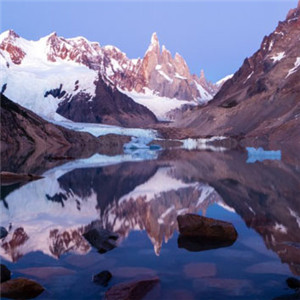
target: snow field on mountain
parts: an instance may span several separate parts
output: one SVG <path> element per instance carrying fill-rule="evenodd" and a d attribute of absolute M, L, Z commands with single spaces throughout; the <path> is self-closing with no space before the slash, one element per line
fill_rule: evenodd
<path fill-rule="evenodd" d="M 189 101 L 179 100 L 175 98 L 170 98 L 157 96 L 153 94 L 153 92 L 148 89 L 146 89 L 145 93 L 138 93 L 133 91 L 131 92 L 120 90 L 121 92 L 125 94 L 131 98 L 137 103 L 142 105 L 146 107 L 153 112 L 159 121 L 169 121 L 167 114 L 172 110 L 181 108 L 183 105 L 187 104 L 192 105 L 196 105 L 196 103 Z"/>
<path fill-rule="evenodd" d="M 62 85 L 61 91 L 66 91 L 67 94 L 76 94 L 75 87 L 75 82 L 78 81 L 78 91 L 84 91 L 92 96 L 95 96 L 95 86 L 93 83 L 97 77 L 97 73 L 84 66 L 68 62 L 62 63 L 55 63 L 50 66 L 46 64 L 41 64 L 38 66 L 31 66 L 21 65 L 16 67 L 12 63 L 9 68 L 2 68 L 2 74 L 0 80 L 0 87 L 7 83 L 5 94 L 8 98 L 43 117 L 60 120 L 64 117 L 59 116 L 56 111 L 61 100 L 50 95 L 45 98 L 45 93 L 50 90 L 59 88 Z"/>
<path fill-rule="evenodd" d="M 56 120 L 46 119 L 54 124 L 59 125 L 72 130 L 84 132 L 87 132 L 97 137 L 109 134 L 113 134 L 138 137 L 143 137 L 151 139 L 151 140 L 157 137 L 158 133 L 155 130 L 138 128 L 126 128 L 117 126 L 101 124 L 91 123 L 86 123 L 74 122 L 66 119 L 62 120 Z"/>

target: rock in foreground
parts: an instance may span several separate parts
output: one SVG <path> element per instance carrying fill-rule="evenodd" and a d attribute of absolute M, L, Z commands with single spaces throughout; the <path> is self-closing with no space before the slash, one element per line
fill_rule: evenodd
<path fill-rule="evenodd" d="M 138 300 L 143 299 L 144 296 L 159 282 L 159 278 L 155 277 L 155 278 L 136 281 L 122 283 L 114 286 L 107 291 L 105 295 L 105 299 L 108 300 Z"/>
<path fill-rule="evenodd" d="M 201 237 L 207 239 L 221 241 L 232 241 L 234 242 L 237 238 L 237 231 L 231 223 L 223 221 L 205 217 L 193 214 L 187 214 L 185 215 L 179 215 L 177 218 L 179 229 L 180 234 L 186 237 Z"/>
<path fill-rule="evenodd" d="M 31 299 L 36 297 L 41 294 L 44 290 L 44 288 L 38 283 L 32 280 L 31 280 L 24 278 L 19 278 L 15 279 L 9 280 L 3 283 L 1 283 L 1 297 L 3 297 L 15 299 Z"/>

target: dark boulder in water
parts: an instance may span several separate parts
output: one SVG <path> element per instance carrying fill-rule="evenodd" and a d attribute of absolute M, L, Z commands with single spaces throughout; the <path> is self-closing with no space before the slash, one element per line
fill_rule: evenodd
<path fill-rule="evenodd" d="M 178 215 L 177 219 L 179 227 L 179 231 L 182 236 L 191 237 L 201 237 L 207 239 L 221 241 L 235 241 L 238 235 L 236 230 L 232 224 L 228 222 L 223 221 L 205 217 L 193 214 L 188 214 L 184 215 Z"/>
<path fill-rule="evenodd" d="M 99 228 L 92 228 L 83 234 L 84 238 L 94 247 L 100 252 L 98 253 L 105 253 L 113 249 L 117 246 L 116 241 L 118 239 L 118 235 L 105 229 Z"/>
<path fill-rule="evenodd" d="M 214 249 L 231 246 L 234 242 L 233 240 L 228 240 L 228 241 L 212 239 L 208 238 L 198 237 L 194 237 L 179 235 L 177 242 L 179 248 L 183 248 L 189 251 L 193 252 L 197 252 Z"/>
<path fill-rule="evenodd" d="M 1 264 L 1 276 L 0 281 L 1 283 L 6 281 L 10 279 L 11 277 L 11 272 L 5 265 Z"/>
<path fill-rule="evenodd" d="M 107 286 L 108 284 L 108 283 L 112 277 L 112 275 L 109 271 L 105 270 L 106 271 L 103 271 L 93 276 L 93 282 L 94 282 L 103 286 Z"/>
<path fill-rule="evenodd" d="M 44 290 L 44 288 L 38 283 L 32 280 L 31 280 L 24 278 L 16 278 L 18 279 L 14 279 L 6 281 L 2 283 L 1 284 L 1 297 L 3 297 L 15 299 L 31 299 L 36 297 L 41 294 Z"/>
<path fill-rule="evenodd" d="M 292 289 L 300 289 L 300 280 L 297 280 L 299 279 L 293 277 L 289 277 L 286 281 L 286 282 L 289 288 L 290 287 Z"/>

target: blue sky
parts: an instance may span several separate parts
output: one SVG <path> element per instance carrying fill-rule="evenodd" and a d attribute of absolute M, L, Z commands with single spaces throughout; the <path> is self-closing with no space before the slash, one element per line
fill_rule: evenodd
<path fill-rule="evenodd" d="M 216 1 L 188 0 L 176 1 L 167 0 L 157 1 L 117 1 L 113 0 L 107 1 L 96 0 L 88 1 L 71 0 L 59 1 L 48 1 L 44 0 L 26 1 L 1 0 L 1 32 L 12 28 L 21 36 L 28 39 L 38 39 L 54 31 L 60 36 L 68 37 L 83 36 L 92 41 L 97 41 L 102 45 L 112 44 L 116 46 L 126 53 L 131 58 L 142 57 L 148 46 L 152 33 L 157 32 L 160 43 L 166 45 L 173 55 L 177 52 L 184 57 L 192 73 L 199 74 L 203 68 L 207 78 L 212 81 L 216 81 L 226 75 L 235 72 L 240 66 L 245 58 L 252 55 L 259 48 L 262 38 L 274 30 L 279 20 L 284 20 L 289 9 L 297 6 L 297 0 L 271 1 L 239 0 L 231 1 L 224 0 Z"/>

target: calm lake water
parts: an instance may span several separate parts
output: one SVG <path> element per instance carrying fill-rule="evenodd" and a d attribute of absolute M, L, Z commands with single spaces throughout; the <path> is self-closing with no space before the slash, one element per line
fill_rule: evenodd
<path fill-rule="evenodd" d="M 96 155 L 91 158 L 69 162 L 42 171 L 44 178 L 24 185 L 1 186 L 1 225 L 10 230 L 9 234 L 1 243 L 0 252 L 1 260 L 13 273 L 13 277 L 24 277 L 35 279 L 47 289 L 36 299 L 102 299 L 107 289 L 116 284 L 136 279 L 158 276 L 161 282 L 144 299 L 284 299 L 295 292 L 287 287 L 285 280 L 291 276 L 299 278 L 300 274 L 300 167 L 283 152 L 281 159 L 256 161 L 249 164 L 247 153 L 231 151 L 219 152 L 172 150 L 161 152 L 149 152 L 145 160 L 138 154 L 129 154 L 113 157 Z M 233 246 L 195 252 L 184 249 L 185 245 L 178 245 L 177 214 L 193 213 L 232 222 L 237 230 L 238 238 Z M 86 241 L 82 234 L 91 224 L 104 228 L 118 234 L 117 247 L 110 251 L 101 254 Z M 92 276 L 104 270 L 110 271 L 114 275 L 106 288 L 93 282 Z"/>

